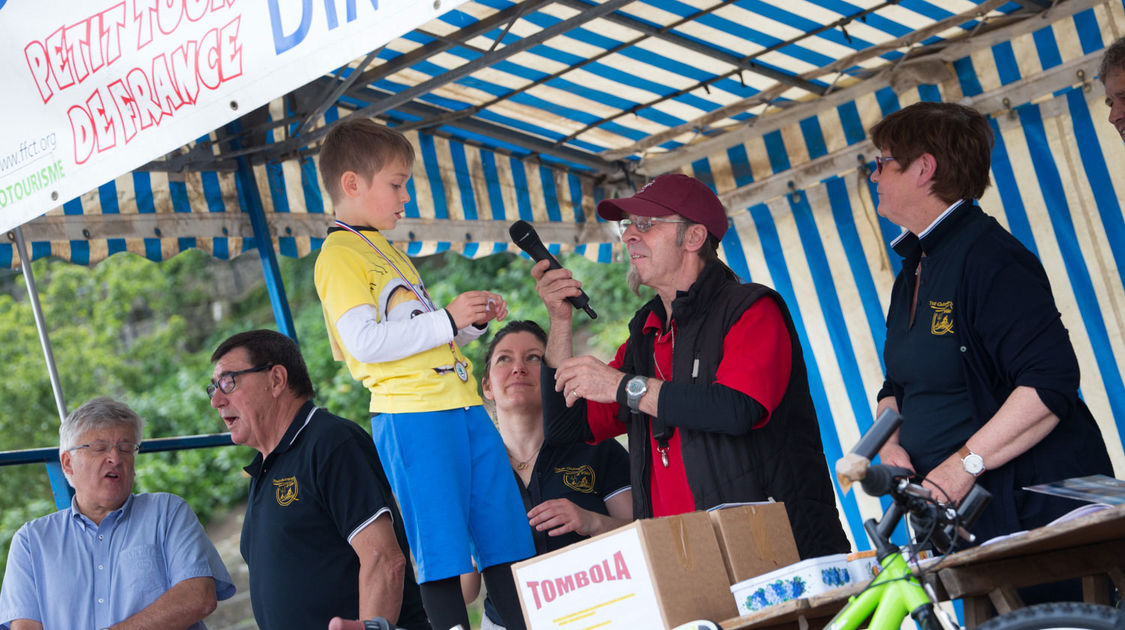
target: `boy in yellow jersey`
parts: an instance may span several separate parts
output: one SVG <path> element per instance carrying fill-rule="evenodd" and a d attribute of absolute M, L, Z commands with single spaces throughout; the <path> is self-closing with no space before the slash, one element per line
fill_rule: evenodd
<path fill-rule="evenodd" d="M 372 393 L 370 407 L 373 438 L 401 508 L 406 531 L 417 564 L 423 602 L 434 628 L 444 630 L 458 624 L 470 628 L 457 576 L 471 570 L 474 551 L 490 594 L 509 628 L 525 627 L 509 564 L 535 554 L 526 514 L 500 436 L 483 408 L 471 366 L 458 347 L 480 336 L 491 319 L 503 319 L 508 310 L 501 296 L 484 290 L 462 293 L 443 309 L 435 308 L 413 263 L 379 232 L 394 228 L 410 198 L 407 191 L 415 150 L 402 134 L 365 119 L 339 123 L 327 136 L 320 153 L 320 169 L 326 190 L 332 198 L 337 221 L 320 248 L 314 276 L 335 358 L 345 361 L 350 371 Z"/>

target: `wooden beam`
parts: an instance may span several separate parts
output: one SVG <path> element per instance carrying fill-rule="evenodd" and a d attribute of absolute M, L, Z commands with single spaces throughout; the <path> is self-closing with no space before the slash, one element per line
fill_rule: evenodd
<path fill-rule="evenodd" d="M 194 213 L 71 215 L 44 215 L 24 225 L 24 233 L 28 241 L 78 241 L 117 238 L 252 238 L 253 232 L 248 215 L 239 212 L 219 213 Z M 509 242 L 508 221 L 475 221 L 405 218 L 394 229 L 385 233 L 389 240 L 406 242 L 421 241 L 472 242 Z M 545 243 L 570 245 L 619 242 L 616 224 L 602 222 L 588 223 L 538 222 L 536 228 Z M 267 215 L 271 237 L 325 237 L 334 217 L 328 214 L 288 213 L 271 213 Z"/>
<path fill-rule="evenodd" d="M 969 596 L 962 599 L 964 613 L 966 630 L 973 630 L 986 621 L 992 616 L 992 611 L 989 599 L 985 596 Z"/>
<path fill-rule="evenodd" d="M 985 115 L 995 115 L 1034 101 L 1041 97 L 1069 87 L 1094 82 L 1104 50 L 1098 50 L 1045 71 L 985 93 L 961 99 L 961 104 L 970 105 Z"/>
<path fill-rule="evenodd" d="M 1003 585 L 989 592 L 989 598 L 995 608 L 999 614 L 1006 614 L 1025 606 L 1025 604 L 1015 588 L 1009 585 Z"/>
<path fill-rule="evenodd" d="M 877 150 L 870 140 L 864 140 L 856 144 L 802 164 L 798 167 L 781 172 L 760 181 L 743 186 L 719 195 L 729 213 L 739 213 L 747 207 L 807 188 L 818 183 L 828 177 L 853 170 L 873 160 Z"/>

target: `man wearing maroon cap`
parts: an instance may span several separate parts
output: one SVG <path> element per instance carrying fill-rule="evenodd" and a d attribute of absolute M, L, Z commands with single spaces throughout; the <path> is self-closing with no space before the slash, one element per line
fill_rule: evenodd
<path fill-rule="evenodd" d="M 788 310 L 779 294 L 760 284 L 743 284 L 717 256 L 717 246 L 729 226 L 724 206 L 711 189 L 697 179 L 681 174 L 664 174 L 630 197 L 599 202 L 599 216 L 619 223 L 630 261 L 629 283 L 635 292 L 641 284 L 657 291 L 629 323 L 629 337 L 608 365 L 591 356 L 573 357 L 571 342 L 572 308 L 564 299 L 578 295 L 581 286 L 566 269 L 549 270 L 544 260 L 531 270 L 550 316 L 550 332 L 542 375 L 546 440 L 554 445 L 576 441 L 595 442 L 628 433 L 635 518 L 665 516 L 737 502 L 776 500 L 785 502 L 801 558 L 849 551 L 838 515 L 800 346 Z"/>

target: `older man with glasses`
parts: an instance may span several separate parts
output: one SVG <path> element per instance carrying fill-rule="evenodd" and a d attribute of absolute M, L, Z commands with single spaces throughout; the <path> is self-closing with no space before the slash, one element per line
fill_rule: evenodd
<path fill-rule="evenodd" d="M 259 453 L 245 470 L 251 477 L 248 503 L 242 529 L 241 552 L 250 571 L 250 594 L 255 618 L 260 630 L 386 628 L 386 620 L 408 630 L 426 630 L 430 628 L 411 566 L 406 560 L 409 550 L 396 504 L 371 437 L 358 425 L 313 404 L 313 386 L 296 343 L 284 335 L 265 329 L 235 334 L 220 344 L 211 356 L 215 366 L 207 392 L 236 444 L 253 447 Z"/>
<path fill-rule="evenodd" d="M 798 336 L 781 295 L 760 284 L 744 284 L 718 259 L 717 248 L 728 227 L 726 211 L 718 197 L 703 182 L 681 173 L 660 175 L 630 198 L 602 200 L 597 209 L 601 218 L 618 221 L 630 260 L 629 285 L 636 293 L 642 284 L 655 290 L 656 295 L 638 311 L 629 326 L 629 336 L 609 365 L 593 357 L 572 357 L 571 308 L 564 298 L 578 296 L 580 284 L 564 269 L 550 271 L 544 261 L 531 270 L 550 317 L 550 332 L 541 380 L 547 443 L 593 442 L 628 433 L 635 518 L 664 516 L 713 507 L 723 503 L 773 500 L 784 501 L 802 559 L 849 550 L 837 512 Z"/>
<path fill-rule="evenodd" d="M 66 628 L 89 628 L 123 630 L 147 628 L 203 630 L 202 620 L 216 608 L 216 602 L 234 595 L 235 587 L 217 552 L 190 507 L 181 497 L 165 493 L 132 493 L 135 474 L 134 459 L 142 438 L 143 420 L 125 404 L 104 397 L 92 399 L 70 414 L 60 426 L 60 460 L 65 476 L 75 490 L 71 507 L 26 523 L 12 539 L 0 599 L 0 629 L 23 630 Z"/>

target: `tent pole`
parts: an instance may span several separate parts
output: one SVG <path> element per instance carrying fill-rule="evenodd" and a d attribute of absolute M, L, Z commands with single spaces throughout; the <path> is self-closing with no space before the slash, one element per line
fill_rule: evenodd
<path fill-rule="evenodd" d="M 279 331 L 299 343 L 276 256 L 272 246 L 272 240 L 252 168 L 247 157 L 241 156 L 237 158 L 238 166 L 237 176 L 240 184 L 240 199 L 243 209 L 249 214 L 256 244 L 261 262 L 271 304 Z"/>
<path fill-rule="evenodd" d="M 46 362 L 51 385 L 61 423 L 67 413 L 61 385 L 38 295 L 37 288 L 21 227 L 17 226 L 14 230 L 15 244 L 21 264 L 21 268 L 28 291 L 28 295 Z M 54 460 L 46 462 L 46 466 L 57 508 L 62 509 L 70 506 L 72 491 L 62 471 L 57 453 Z"/>

